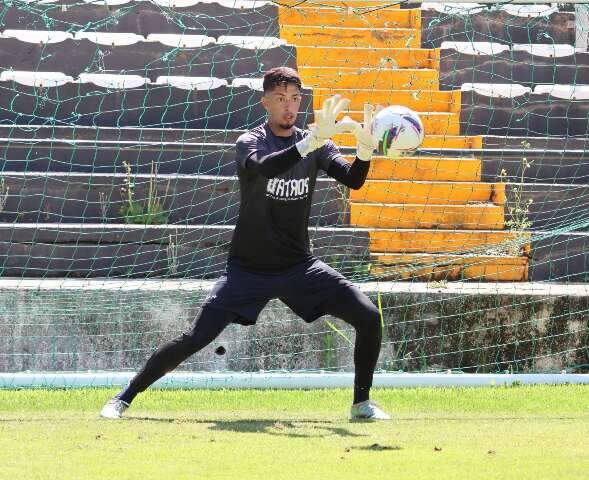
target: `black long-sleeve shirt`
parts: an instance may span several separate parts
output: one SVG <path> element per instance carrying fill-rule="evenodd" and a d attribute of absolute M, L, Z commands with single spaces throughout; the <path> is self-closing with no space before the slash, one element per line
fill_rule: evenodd
<path fill-rule="evenodd" d="M 364 184 L 370 164 L 357 159 L 351 164 L 345 160 L 333 142 L 329 141 L 326 145 L 301 158 L 296 145 L 307 133 L 297 128 L 289 138 L 274 135 L 267 122 L 242 135 L 236 142 L 236 155 L 237 171 L 240 183 L 241 202 L 239 216 L 231 245 L 229 260 L 249 269 L 262 272 L 276 272 L 305 261 L 311 256 L 309 247 L 308 224 L 313 193 L 319 168 L 328 175 L 351 188 L 358 189 Z"/>
<path fill-rule="evenodd" d="M 265 177 L 270 179 L 294 167 L 302 158 L 295 144 L 281 151 L 269 153 L 259 158 L 259 151 L 248 157 L 246 166 L 256 171 Z M 352 163 L 350 163 L 340 156 L 334 154 L 327 168 L 326 174 L 353 189 L 358 189 L 362 187 L 366 178 L 369 168 L 369 162 L 363 161 L 357 159 Z M 330 150 L 337 147 L 328 144 L 325 148 Z"/>

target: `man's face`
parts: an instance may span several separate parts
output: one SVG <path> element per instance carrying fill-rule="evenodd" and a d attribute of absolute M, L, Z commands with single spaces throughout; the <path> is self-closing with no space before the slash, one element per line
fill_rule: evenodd
<path fill-rule="evenodd" d="M 301 101 L 301 93 L 298 87 L 294 84 L 289 84 L 277 86 L 265 93 L 262 99 L 262 103 L 268 114 L 270 123 L 278 126 L 283 129 L 290 129 L 295 124 Z"/>

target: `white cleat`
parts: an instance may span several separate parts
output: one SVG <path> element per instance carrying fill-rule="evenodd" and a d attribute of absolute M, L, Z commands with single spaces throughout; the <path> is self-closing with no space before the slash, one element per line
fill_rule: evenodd
<path fill-rule="evenodd" d="M 129 404 L 117 398 L 112 398 L 105 404 L 100 413 L 101 417 L 109 419 L 118 419 L 122 418 L 123 413 L 129 408 Z"/>
<path fill-rule="evenodd" d="M 350 419 L 353 420 L 363 419 L 370 420 L 389 420 L 392 418 L 382 410 L 373 400 L 368 400 L 352 405 Z"/>

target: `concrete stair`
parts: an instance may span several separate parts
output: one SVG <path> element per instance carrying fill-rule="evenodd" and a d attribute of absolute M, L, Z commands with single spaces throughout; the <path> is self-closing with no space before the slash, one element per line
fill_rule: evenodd
<path fill-rule="evenodd" d="M 466 280 L 481 281 L 510 281 L 515 282 L 528 280 L 528 258 L 520 256 L 503 256 L 489 255 L 485 256 L 449 255 L 409 254 L 383 254 L 375 253 L 370 256 L 376 263 L 370 272 L 384 280 L 402 280 L 413 279 L 419 281 L 462 281 Z"/>
<path fill-rule="evenodd" d="M 482 241 L 493 239 L 493 244 L 505 242 L 505 185 L 497 182 L 481 182 L 481 159 L 419 155 L 415 157 L 393 159 L 377 157 L 372 163 L 367 182 L 362 189 L 349 193 L 349 219 L 352 226 L 370 229 L 371 273 L 385 279 L 471 279 L 493 281 L 521 281 L 527 279 L 527 258 L 519 248 L 514 255 L 461 256 L 460 253 L 480 247 Z M 352 100 L 347 115 L 360 122 L 363 118 L 363 104 L 367 102 L 380 105 L 402 104 L 419 112 L 426 132 L 423 148 L 482 148 L 481 137 L 460 137 L 461 91 L 439 91 L 440 49 L 421 49 L 421 13 L 419 9 L 384 10 L 361 15 L 352 9 L 323 8 L 319 9 L 280 9 L 280 35 L 297 47 L 297 66 L 306 87 L 313 89 L 313 107 L 317 110 L 328 96 L 338 93 Z M 344 133 L 333 140 L 340 146 L 354 147 L 356 138 Z M 452 246 L 450 257 L 447 250 L 432 247 L 441 238 Z M 401 232 L 411 232 L 421 241 L 413 243 Z M 389 232 L 388 242 L 383 235 L 378 242 L 372 242 L 381 232 Z M 391 231 L 399 232 L 395 238 L 390 236 Z M 406 244 L 412 245 L 408 254 Z M 476 236 L 478 230 L 486 231 Z"/>
<path fill-rule="evenodd" d="M 417 9 L 381 9 L 370 12 L 350 7 L 344 8 L 318 8 L 301 6 L 297 8 L 279 8 L 279 24 L 281 28 L 287 26 L 307 26 L 314 27 L 318 25 L 326 25 L 347 28 L 418 28 L 421 24 L 421 11 Z"/>
<path fill-rule="evenodd" d="M 410 47 L 419 48 L 421 44 L 420 30 L 412 28 L 343 28 L 337 25 L 299 26 L 285 25 L 280 28 L 281 37 L 291 43 L 304 46 L 356 47 L 373 48 L 405 48 Z"/>
<path fill-rule="evenodd" d="M 325 46 L 311 46 L 297 45 L 297 64 L 301 66 L 314 65 L 365 68 L 369 67 L 376 68 L 427 68 L 438 69 L 440 61 L 439 56 L 439 49 L 405 48 L 396 48 L 392 47 L 382 48 L 354 46 L 349 47 L 329 45 Z"/>

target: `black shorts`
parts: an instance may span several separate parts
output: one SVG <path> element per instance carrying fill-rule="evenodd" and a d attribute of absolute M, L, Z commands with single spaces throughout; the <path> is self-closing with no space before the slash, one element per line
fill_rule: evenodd
<path fill-rule="evenodd" d="M 290 268 L 286 269 L 278 274 L 267 275 L 250 271 L 228 262 L 225 275 L 219 279 L 204 302 L 203 307 L 207 306 L 235 313 L 238 317 L 232 322 L 244 325 L 255 325 L 258 316 L 270 299 L 278 298 L 306 322 L 311 322 L 327 313 L 321 308 L 329 298 L 341 289 L 357 289 L 354 285 L 341 274 L 318 259 L 313 257 L 308 261 Z"/>

